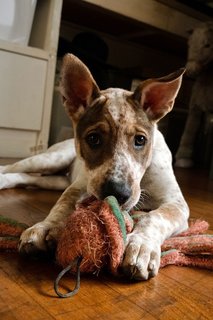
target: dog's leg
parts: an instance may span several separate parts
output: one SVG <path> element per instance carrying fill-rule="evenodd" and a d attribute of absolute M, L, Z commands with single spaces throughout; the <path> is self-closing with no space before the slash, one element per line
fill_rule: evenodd
<path fill-rule="evenodd" d="M 66 168 L 68 168 L 75 156 L 75 151 L 74 140 L 70 139 L 56 144 L 52 146 L 44 153 L 33 156 L 19 161 L 13 164 L 0 167 L 0 173 L 43 173 L 48 174 L 57 172 Z"/>
<path fill-rule="evenodd" d="M 142 212 L 142 215 L 140 219 L 136 224 L 132 233 L 128 235 L 126 249 L 123 264 L 124 272 L 136 280 L 145 280 L 157 274 L 160 264 L 161 245 L 165 239 L 176 233 L 180 232 L 186 229 L 188 225 L 187 221 L 189 214 L 189 210 L 180 190 L 174 175 L 171 163 L 171 156 L 169 151 L 162 139 L 161 140 L 161 145 L 154 151 L 152 163 L 142 179 L 142 187 L 150 196 L 150 200 L 143 204 L 145 209 L 149 208 L 154 209 L 149 212 Z"/>
<path fill-rule="evenodd" d="M 55 190 L 64 190 L 69 186 L 70 182 L 69 177 L 65 176 L 59 176 L 55 175 L 51 176 L 36 176 L 25 173 L 8 173 L 6 174 L 0 174 L 0 190 L 3 189 L 13 188 L 18 187 L 36 187 L 44 189 Z"/>
<path fill-rule="evenodd" d="M 19 248 L 20 252 L 25 253 L 33 253 L 39 250 L 41 251 L 45 251 L 54 247 L 58 237 L 58 233 L 64 225 L 66 219 L 68 215 L 72 213 L 75 208 L 76 203 L 79 199 L 86 191 L 86 177 L 83 173 L 83 168 L 79 177 L 66 189 L 48 215 L 44 221 L 40 222 L 29 228 L 21 235 Z"/>

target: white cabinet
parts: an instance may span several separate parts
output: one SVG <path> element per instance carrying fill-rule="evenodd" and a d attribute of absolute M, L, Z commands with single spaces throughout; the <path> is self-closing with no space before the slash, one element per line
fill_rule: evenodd
<path fill-rule="evenodd" d="M 44 151 L 47 147 L 49 134 L 49 130 L 55 72 L 56 56 L 59 30 L 61 14 L 62 0 L 38 0 L 30 39 L 29 46 L 25 46 L 2 41 L 0 41 L 0 157 L 26 157 Z"/>
<path fill-rule="evenodd" d="M 0 65 L 1 75 L 5 75 L 1 78 L 0 86 L 1 90 L 0 99 L 2 108 L 0 108 L 0 127 L 13 129 L 34 130 L 40 131 L 42 122 L 43 100 L 45 92 L 45 79 L 47 67 L 46 61 L 13 53 L 2 51 L 0 51 Z M 9 92 L 8 89 L 8 82 L 9 84 Z"/>

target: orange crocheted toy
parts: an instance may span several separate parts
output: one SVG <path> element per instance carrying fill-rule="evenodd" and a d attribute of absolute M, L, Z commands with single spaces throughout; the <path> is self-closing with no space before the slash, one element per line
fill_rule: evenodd
<path fill-rule="evenodd" d="M 57 254 L 56 254 L 59 264 L 65 267 L 77 257 L 82 257 L 82 260 L 80 268 L 81 272 L 94 273 L 98 273 L 104 265 L 108 265 L 112 273 L 116 273 L 122 259 L 125 246 L 126 236 L 133 228 L 133 220 L 127 212 L 121 212 L 117 201 L 114 197 L 110 196 L 103 201 L 99 200 L 92 201 L 88 199 L 77 206 L 76 210 L 72 213 L 66 223 L 66 226 L 62 233 L 57 246 Z"/>

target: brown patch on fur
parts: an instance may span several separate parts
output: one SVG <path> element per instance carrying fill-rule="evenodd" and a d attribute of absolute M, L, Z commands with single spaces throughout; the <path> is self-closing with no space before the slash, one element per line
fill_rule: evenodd
<path fill-rule="evenodd" d="M 82 117 L 77 125 L 76 132 L 80 155 L 85 161 L 87 167 L 92 170 L 107 160 L 111 158 L 114 150 L 115 144 L 115 134 L 116 134 L 110 114 L 108 113 L 104 104 L 97 104 L 92 107 L 87 109 L 87 111 Z M 102 140 L 102 144 L 99 148 L 95 149 L 91 149 L 87 143 L 86 138 L 89 133 L 94 133 L 94 132 L 99 134 Z"/>
<path fill-rule="evenodd" d="M 89 174 L 88 183 L 88 192 L 100 199 L 102 192 L 102 188 L 106 180 L 112 180 L 131 188 L 131 200 L 125 204 L 129 208 L 136 204 L 140 195 L 140 182 L 145 171 L 151 162 L 153 139 L 154 124 L 147 116 L 139 102 L 134 100 L 132 93 L 121 89 L 109 89 L 101 92 L 101 96 L 85 109 L 84 113 L 80 118 L 76 126 L 76 148 L 79 155 L 84 161 Z M 87 139 L 89 134 L 98 134 L 101 139 L 101 143 L 96 147 L 92 148 Z M 145 144 L 141 147 L 135 146 L 135 136 L 140 135 L 145 137 Z"/>
<path fill-rule="evenodd" d="M 126 140 L 126 145 L 128 145 L 128 149 L 129 154 L 132 154 L 136 161 L 142 165 L 146 164 L 150 157 L 150 153 L 152 142 L 153 125 L 149 120 L 143 110 L 134 100 L 129 97 L 128 99 L 124 101 L 123 109 L 130 110 L 133 114 L 132 118 L 126 117 L 126 113 L 122 112 L 122 107 L 119 117 L 119 126 L 114 120 L 108 109 L 108 101 L 104 99 L 104 103 L 98 103 L 93 106 L 88 108 L 85 113 L 81 118 L 77 126 L 76 131 L 79 151 L 81 156 L 85 161 L 87 167 L 91 170 L 99 166 L 108 160 L 112 159 L 116 147 L 116 151 L 118 151 L 116 145 L 123 144 Z M 102 142 L 101 146 L 96 149 L 91 149 L 86 142 L 86 138 L 89 133 L 97 133 L 101 136 Z M 134 147 L 134 140 L 136 135 L 144 135 L 147 141 L 144 147 L 139 150 Z"/>

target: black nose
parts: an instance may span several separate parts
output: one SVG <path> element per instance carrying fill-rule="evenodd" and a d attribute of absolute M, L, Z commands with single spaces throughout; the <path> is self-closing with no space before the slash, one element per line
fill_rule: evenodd
<path fill-rule="evenodd" d="M 131 194 L 131 190 L 129 186 L 125 184 L 120 182 L 116 182 L 112 180 L 108 180 L 103 184 L 102 191 L 102 197 L 103 199 L 108 196 L 112 195 L 116 198 L 119 203 L 119 204 L 123 204 L 130 198 Z"/>

